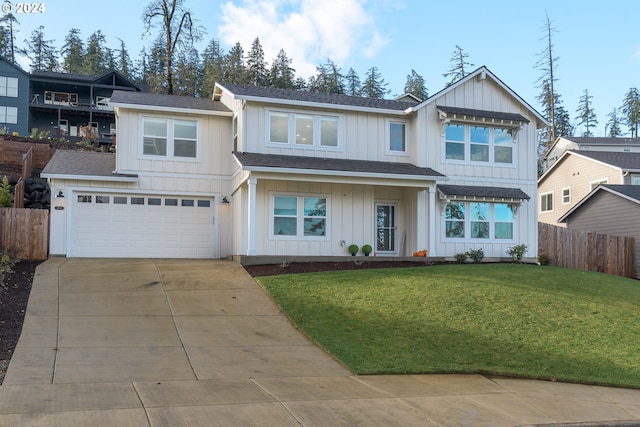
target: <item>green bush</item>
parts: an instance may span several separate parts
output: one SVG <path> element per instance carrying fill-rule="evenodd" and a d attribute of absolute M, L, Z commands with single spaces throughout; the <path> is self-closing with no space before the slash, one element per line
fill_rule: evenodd
<path fill-rule="evenodd" d="M 359 247 L 357 245 L 353 244 L 348 247 L 348 251 L 353 255 L 357 254 L 359 250 Z"/>
<path fill-rule="evenodd" d="M 543 254 L 538 257 L 539 264 L 542 266 L 548 266 L 550 263 L 550 257 L 548 256 L 549 255 Z"/>
<path fill-rule="evenodd" d="M 484 257 L 484 252 L 482 248 L 480 248 L 476 250 L 471 250 L 467 251 L 467 256 L 475 263 L 481 263 Z"/>
<path fill-rule="evenodd" d="M 513 262 L 521 263 L 524 255 L 527 251 L 527 246 L 524 244 L 520 244 L 512 247 L 508 250 L 506 252 L 511 258 Z"/>
<path fill-rule="evenodd" d="M 13 272 L 13 267 L 20 261 L 19 257 L 18 257 L 10 251 L 5 250 L 0 256 L 0 274 L 9 273 Z"/>
<path fill-rule="evenodd" d="M 8 180 L 5 175 L 0 183 L 0 207 L 14 207 L 14 196 L 11 190 L 11 187 Z"/>
<path fill-rule="evenodd" d="M 454 259 L 455 258 L 457 263 L 465 263 L 468 257 L 468 256 L 466 252 L 464 253 L 458 253 L 454 255 Z"/>
<path fill-rule="evenodd" d="M 372 251 L 372 246 L 370 245 L 365 245 L 362 247 L 362 251 L 365 255 L 369 255 Z"/>

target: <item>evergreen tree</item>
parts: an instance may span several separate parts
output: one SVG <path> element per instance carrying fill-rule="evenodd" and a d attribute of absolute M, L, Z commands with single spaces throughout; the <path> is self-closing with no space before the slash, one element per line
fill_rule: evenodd
<path fill-rule="evenodd" d="M 166 90 L 169 95 L 174 94 L 174 59 L 179 50 L 183 49 L 188 50 L 192 48 L 194 43 L 200 40 L 203 31 L 192 17 L 191 11 L 184 6 L 185 0 L 153 0 L 146 7 L 142 16 L 145 27 L 145 34 L 149 33 L 151 28 L 155 26 L 157 21 L 161 21 L 160 29 L 164 43 L 164 68 L 163 72 L 166 82 Z"/>
<path fill-rule="evenodd" d="M 6 13 L 0 20 L 0 54 L 6 59 L 15 64 L 16 60 L 15 57 L 16 53 L 26 53 L 16 47 L 15 43 L 18 30 L 15 28 L 15 24 L 19 24 L 19 22 L 12 13 Z"/>
<path fill-rule="evenodd" d="M 617 108 L 613 108 L 613 110 L 606 116 L 610 118 L 606 125 L 607 130 L 608 128 L 607 136 L 614 138 L 620 136 L 622 133 L 620 127 L 620 119 L 618 113 Z"/>
<path fill-rule="evenodd" d="M 135 74 L 133 64 L 126 48 L 125 43 L 122 39 L 118 39 L 120 42 L 120 48 L 116 50 L 117 57 L 116 58 L 116 65 L 114 68 L 124 76 L 128 78 L 132 77 Z"/>
<path fill-rule="evenodd" d="M 143 79 L 149 86 L 152 92 L 167 92 L 166 65 L 166 53 L 164 49 L 164 42 L 162 37 L 158 37 L 151 47 L 150 54 L 146 56 L 146 72 Z"/>
<path fill-rule="evenodd" d="M 357 73 L 351 67 L 345 76 L 345 94 L 352 96 L 359 96 L 361 89 L 361 84 L 360 79 Z"/>
<path fill-rule="evenodd" d="M 382 98 L 391 91 L 387 88 L 388 84 L 385 82 L 380 73 L 377 67 L 374 66 L 369 69 L 366 74 L 366 77 L 361 87 L 361 96 L 378 99 L 382 99 Z"/>
<path fill-rule="evenodd" d="M 7 177 L 5 175 L 0 182 L 0 207 L 14 207 L 14 195 L 12 191 L 11 192 L 11 187 Z"/>
<path fill-rule="evenodd" d="M 182 51 L 178 54 L 176 64 L 174 94 L 195 97 L 199 95 L 198 88 L 200 87 L 202 79 L 202 70 L 198 50 L 194 48 L 188 52 Z"/>
<path fill-rule="evenodd" d="M 573 135 L 574 130 L 571 121 L 570 115 L 563 105 L 558 100 L 555 110 L 555 135 L 558 137 L 569 137 Z"/>
<path fill-rule="evenodd" d="M 404 88 L 404 93 L 408 93 L 413 95 L 421 100 L 425 100 L 428 96 L 428 92 L 425 83 L 424 78 L 412 69 L 410 75 L 407 75 L 407 79 Z"/>
<path fill-rule="evenodd" d="M 556 30 L 552 27 L 552 23 L 547 13 L 543 26 L 543 30 L 545 34 L 546 46 L 538 55 L 539 59 L 534 66 L 542 72 L 541 76 L 537 81 L 538 87 L 542 90 L 536 99 L 541 103 L 543 114 L 551 124 L 540 136 L 541 137 L 539 151 L 545 151 L 552 145 L 555 140 L 557 127 L 556 122 L 556 106 L 558 102 L 558 95 L 555 90 L 554 86 L 557 79 L 555 74 L 558 58 L 553 56 L 553 48 L 552 35 Z"/>
<path fill-rule="evenodd" d="M 27 45 L 26 53 L 30 57 L 31 61 L 30 67 L 32 71 L 54 71 L 57 69 L 56 50 L 53 44 L 53 40 L 46 40 L 44 34 L 44 28 L 41 24 L 37 29 L 32 31 L 30 40 L 24 40 Z"/>
<path fill-rule="evenodd" d="M 63 46 L 61 50 L 62 58 L 62 70 L 67 73 L 72 73 L 79 74 L 83 72 L 84 64 L 84 44 L 80 36 L 80 29 L 72 28 L 67 35 Z"/>
<path fill-rule="evenodd" d="M 623 119 L 625 123 L 628 127 L 631 135 L 631 137 L 638 137 L 638 128 L 640 124 L 640 93 L 637 88 L 630 88 L 624 98 L 622 107 Z"/>
<path fill-rule="evenodd" d="M 223 81 L 242 84 L 248 83 L 246 68 L 244 61 L 244 51 L 240 43 L 238 41 L 229 51 L 225 58 Z"/>
<path fill-rule="evenodd" d="M 588 89 L 585 89 L 583 96 L 580 98 L 578 108 L 576 111 L 578 114 L 578 125 L 584 124 L 585 130 L 582 136 L 587 137 L 593 136 L 593 133 L 591 132 L 591 128 L 595 127 L 598 123 L 595 112 L 592 107 L 591 102 L 592 97 L 588 93 Z"/>
<path fill-rule="evenodd" d="M 199 96 L 211 99 L 216 82 L 221 82 L 223 79 L 225 55 L 223 50 L 220 46 L 220 42 L 214 38 L 209 42 L 202 55 L 202 64 L 203 70 L 202 83 L 199 92 Z"/>
<path fill-rule="evenodd" d="M 252 43 L 250 51 L 248 53 L 246 60 L 246 70 L 249 83 L 255 86 L 266 86 L 268 81 L 268 75 L 267 66 L 264 57 L 264 52 L 258 37 L 256 37 Z"/>
<path fill-rule="evenodd" d="M 109 64 L 109 55 L 105 37 L 99 29 L 89 36 L 87 40 L 86 51 L 84 57 L 84 62 L 83 73 L 90 75 L 98 75 L 103 73 L 108 70 Z"/>
<path fill-rule="evenodd" d="M 285 51 L 282 48 L 278 53 L 276 58 L 273 60 L 269 75 L 269 85 L 272 87 L 286 89 L 296 89 L 298 85 L 296 83 L 295 70 L 291 66 L 292 60 L 288 58 Z"/>
<path fill-rule="evenodd" d="M 340 73 L 340 69 L 334 62 L 327 58 L 327 63 L 316 67 L 316 74 L 309 79 L 308 89 L 313 92 L 340 94 L 344 94 L 345 92 L 344 76 Z"/>
<path fill-rule="evenodd" d="M 456 81 L 465 77 L 470 72 L 470 68 L 474 66 L 474 64 L 468 62 L 467 59 L 469 55 L 463 51 L 463 50 L 460 46 L 456 45 L 455 49 L 451 57 L 450 62 L 450 67 L 447 72 L 443 74 L 443 77 L 451 77 L 450 82 L 445 86 L 449 86 Z"/>

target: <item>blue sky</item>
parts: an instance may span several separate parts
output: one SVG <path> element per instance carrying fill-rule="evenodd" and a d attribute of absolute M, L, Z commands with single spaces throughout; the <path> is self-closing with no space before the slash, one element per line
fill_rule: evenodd
<path fill-rule="evenodd" d="M 361 77 L 371 66 L 378 66 L 392 94 L 401 94 L 408 74 L 413 69 L 424 77 L 430 94 L 442 89 L 448 81 L 442 75 L 449 68 L 451 56 L 457 44 L 469 55 L 468 61 L 477 66 L 485 65 L 525 100 L 538 109 L 536 81 L 542 73 L 534 67 L 545 44 L 543 26 L 547 12 L 556 31 L 553 35 L 554 53 L 558 59 L 556 88 L 572 118 L 577 116 L 578 101 L 585 89 L 589 90 L 599 123 L 594 135 L 603 137 L 609 112 L 615 107 L 620 107 L 627 89 L 640 86 L 640 32 L 634 22 L 640 14 L 640 2 L 632 0 L 583 1 L 535 0 L 528 1 L 466 0 L 451 2 L 427 0 L 226 0 L 186 0 L 186 4 L 207 31 L 199 51 L 213 37 L 221 40 L 226 51 L 238 40 L 247 52 L 252 40 L 259 36 L 265 51 L 265 59 L 270 63 L 281 47 L 286 51 L 299 75 L 307 77 L 329 57 L 346 72 L 351 66 Z M 106 37 L 108 47 L 119 47 L 118 37 L 124 40 L 131 56 L 135 59 L 143 46 L 148 46 L 153 37 L 143 38 L 142 12 L 148 0 L 111 0 L 104 2 L 81 0 L 43 0 L 45 12 L 40 14 L 15 14 L 20 22 L 18 40 L 27 39 L 32 30 L 43 24 L 45 36 L 60 47 L 70 28 L 79 28 L 84 39 L 99 28 Z"/>

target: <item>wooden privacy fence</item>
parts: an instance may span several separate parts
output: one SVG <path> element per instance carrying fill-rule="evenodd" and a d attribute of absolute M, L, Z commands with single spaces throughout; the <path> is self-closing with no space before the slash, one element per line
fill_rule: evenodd
<path fill-rule="evenodd" d="M 599 234 L 591 232 L 569 229 L 539 222 L 538 226 L 539 242 L 539 256 L 547 255 L 551 265 L 567 268 L 599 272 L 631 278 L 635 278 L 635 238 L 629 237 Z"/>
<path fill-rule="evenodd" d="M 29 149 L 33 149 L 33 160 L 32 167 L 40 169 L 44 168 L 54 154 L 55 149 L 50 147 L 49 143 L 35 143 L 15 141 L 10 140 L 0 137 L 0 163 L 3 164 L 13 166 L 18 166 L 22 165 L 22 157 Z"/>
<path fill-rule="evenodd" d="M 42 260 L 47 259 L 48 255 L 49 223 L 49 210 L 40 209 L 0 208 L 0 252 L 11 251 L 22 260 Z"/>
<path fill-rule="evenodd" d="M 33 167 L 33 147 L 30 147 L 26 153 L 22 155 L 22 173 L 20 178 L 15 186 L 14 191 L 14 208 L 24 208 L 24 199 L 25 183 L 27 178 L 30 177 Z"/>

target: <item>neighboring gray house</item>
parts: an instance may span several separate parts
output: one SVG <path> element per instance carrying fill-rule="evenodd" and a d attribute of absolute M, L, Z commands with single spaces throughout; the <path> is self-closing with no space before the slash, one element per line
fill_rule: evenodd
<path fill-rule="evenodd" d="M 546 223 L 563 226 L 565 224 L 558 224 L 558 219 L 562 216 L 600 184 L 615 184 L 640 185 L 640 152 L 571 151 L 566 151 L 538 180 L 538 194 L 539 202 L 538 221 Z"/>
<path fill-rule="evenodd" d="M 12 134 L 16 132 L 20 135 L 26 135 L 28 131 L 29 107 L 29 76 L 21 68 L 0 56 L 0 127 L 1 133 Z"/>
<path fill-rule="evenodd" d="M 635 264 L 636 278 L 640 278 L 640 186 L 632 185 L 609 185 L 605 184 L 597 187 L 558 220 L 566 224 L 567 228 L 593 232 L 603 234 L 635 237 Z"/>
<path fill-rule="evenodd" d="M 545 171 L 557 160 L 561 157 L 563 153 L 570 150 L 581 151 L 596 151 L 619 152 L 640 152 L 640 138 L 633 138 L 591 137 L 558 137 L 544 155 L 542 160 L 543 170 Z"/>

